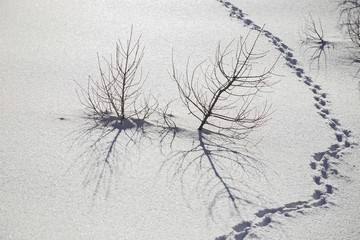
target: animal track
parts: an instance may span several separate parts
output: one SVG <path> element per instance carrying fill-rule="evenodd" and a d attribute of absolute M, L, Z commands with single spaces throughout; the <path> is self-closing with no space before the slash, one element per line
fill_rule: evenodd
<path fill-rule="evenodd" d="M 314 199 L 319 199 L 325 194 L 319 190 L 315 190 L 315 191 L 312 196 Z"/>
<path fill-rule="evenodd" d="M 315 162 L 311 162 L 310 165 L 310 166 L 314 171 L 316 168 L 317 167 Z"/>
<path fill-rule="evenodd" d="M 322 184 L 321 183 L 321 177 L 319 176 L 314 176 L 314 182 L 318 185 Z"/>
<path fill-rule="evenodd" d="M 271 218 L 267 216 L 268 217 L 263 218 L 263 221 L 259 223 L 256 224 L 256 226 L 263 227 L 269 225 L 272 221 L 272 219 Z"/>
<path fill-rule="evenodd" d="M 315 101 L 314 105 L 317 110 L 319 115 L 327 122 L 330 128 L 334 133 L 335 139 L 337 143 L 332 145 L 325 151 L 314 153 L 312 158 L 316 161 L 310 163 L 310 168 L 318 173 L 313 178 L 317 188 L 323 188 L 315 190 L 310 199 L 306 201 L 300 201 L 286 204 L 281 207 L 261 210 L 256 213 L 257 220 L 253 222 L 245 221 L 235 226 L 230 234 L 217 238 L 217 240 L 233 239 L 240 240 L 245 238 L 255 228 L 268 226 L 273 220 L 272 216 L 278 214 L 290 217 L 292 212 L 297 213 L 302 213 L 305 208 L 321 207 L 327 204 L 327 197 L 333 193 L 335 189 L 329 182 L 329 175 L 338 175 L 338 169 L 331 168 L 332 162 L 337 160 L 345 149 L 352 147 L 353 144 L 350 140 L 350 131 L 342 127 L 337 119 L 331 118 L 331 112 L 328 107 L 325 108 L 328 102 L 326 93 L 322 92 L 322 88 L 318 85 L 313 83 L 311 77 L 307 76 L 304 71 L 299 65 L 298 61 L 295 57 L 292 49 L 287 45 L 278 37 L 274 36 L 270 31 L 261 28 L 248 18 L 243 18 L 246 14 L 240 9 L 229 2 L 222 0 L 216 0 L 230 10 L 231 17 L 243 22 L 244 26 L 256 31 L 262 31 L 262 35 L 268 39 L 283 56 L 287 65 L 306 86 L 311 90 Z M 252 234 L 256 236 L 253 232 Z"/>
<path fill-rule="evenodd" d="M 317 109 L 321 109 L 321 106 L 318 104 L 316 103 L 314 104 Z"/>
<path fill-rule="evenodd" d="M 321 160 L 325 154 L 325 152 L 318 152 L 320 153 L 315 153 L 313 157 L 316 161 L 321 161 Z"/>
<path fill-rule="evenodd" d="M 330 113 L 328 109 L 323 109 L 320 111 L 327 115 L 331 114 Z"/>
<path fill-rule="evenodd" d="M 325 186 L 327 190 L 326 190 L 328 194 L 332 194 L 333 192 L 333 186 L 328 184 L 325 185 Z"/>
<path fill-rule="evenodd" d="M 342 134 L 336 133 L 335 135 L 338 142 L 342 142 L 343 136 Z"/>

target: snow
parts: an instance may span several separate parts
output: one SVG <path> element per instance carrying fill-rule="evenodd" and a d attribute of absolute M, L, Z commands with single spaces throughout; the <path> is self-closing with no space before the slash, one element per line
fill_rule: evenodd
<path fill-rule="evenodd" d="M 356 77 L 357 66 L 348 61 L 350 42 L 339 28 L 339 9 L 335 1 L 271 1 L 267 0 L 197 1 L 184 0 L 132 1 L 99 0 L 95 1 L 4 1 L 0 5 L 0 134 L 0 239 L 232 239 L 359 239 L 360 209 L 358 205 L 360 179 L 359 160 L 360 112 L 360 93 Z M 245 36 L 255 25 L 263 27 L 266 31 L 262 34 L 256 47 L 258 52 L 268 51 L 265 58 L 259 60 L 258 69 L 266 68 L 280 56 L 272 79 L 279 82 L 266 93 L 261 94 L 261 99 L 272 104 L 274 111 L 269 121 L 245 141 L 230 142 L 222 137 L 211 134 L 198 135 L 197 124 L 181 104 L 175 84 L 170 77 L 172 51 L 178 69 L 184 69 L 188 56 L 193 65 L 213 55 L 219 41 L 225 44 L 241 35 Z M 77 83 L 86 84 L 88 75 L 98 76 L 96 53 L 107 58 L 114 53 L 116 41 L 127 37 L 132 25 L 136 36 L 141 35 L 141 43 L 146 47 L 142 70 L 150 74 L 144 89 L 159 97 L 162 105 L 173 99 L 170 111 L 180 129 L 176 132 L 154 125 L 144 125 L 143 132 L 130 126 L 107 128 L 109 135 L 102 137 L 104 128 L 97 126 L 90 132 L 95 123 L 86 118 L 76 93 Z M 327 64 L 321 59 L 319 68 L 310 64 L 311 49 L 306 51 L 301 47 L 299 35 L 310 12 L 314 19 L 321 18 L 326 38 L 335 45 L 327 51 Z M 238 212 L 228 197 L 207 156 L 220 166 L 219 173 L 234 180 L 227 183 L 236 188 Z M 236 168 L 226 160 L 227 156 L 240 161 L 242 167 Z M 113 142 L 115 147 L 106 163 L 105 158 Z M 212 151 L 210 155 L 201 155 L 205 148 Z M 251 41 L 258 33 L 254 29 L 250 34 Z M 91 145 L 102 136 L 95 148 Z"/>

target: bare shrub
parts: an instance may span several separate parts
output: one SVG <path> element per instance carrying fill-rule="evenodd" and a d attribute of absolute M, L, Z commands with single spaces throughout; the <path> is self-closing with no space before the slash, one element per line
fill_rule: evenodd
<path fill-rule="evenodd" d="M 305 19 L 305 27 L 302 31 L 303 35 L 301 37 L 302 42 L 306 44 L 307 43 L 311 42 L 312 43 L 316 43 L 316 44 L 324 46 L 328 44 L 328 41 L 324 40 L 324 33 L 321 21 L 319 18 L 318 24 L 315 22 L 311 14 L 309 14 L 309 19 Z"/>
<path fill-rule="evenodd" d="M 138 119 L 147 119 L 154 111 L 153 109 L 157 107 L 157 102 L 151 103 L 151 97 L 144 97 L 142 90 L 143 85 L 146 79 L 142 74 L 140 67 L 144 54 L 144 48 L 140 44 L 140 37 L 134 40 L 133 33 L 133 28 L 131 28 L 131 32 L 125 44 L 120 41 L 116 44 L 115 59 L 112 56 L 109 60 L 105 58 L 101 59 L 98 54 L 98 65 L 100 77 L 95 79 L 89 75 L 88 83 L 85 88 L 79 84 L 80 88 L 78 95 L 81 102 L 89 113 L 95 114 L 101 118 L 108 115 L 114 114 L 120 121 L 134 117 Z"/>
<path fill-rule="evenodd" d="M 355 47 L 359 48 L 360 46 L 360 11 L 355 15 L 352 14 L 348 16 L 347 28 L 349 36 L 352 42 L 354 43 Z"/>
<path fill-rule="evenodd" d="M 255 105 L 253 101 L 264 88 L 273 85 L 269 80 L 276 62 L 271 65 L 269 69 L 257 74 L 252 73 L 254 63 L 265 56 L 265 53 L 254 53 L 254 49 L 260 35 L 260 32 L 254 41 L 248 49 L 247 45 L 248 35 L 243 39 L 242 37 L 237 43 L 233 40 L 224 48 L 219 44 L 216 50 L 214 59 L 209 61 L 203 61 L 194 68 L 190 70 L 189 61 L 187 62 L 186 71 L 183 75 L 179 74 L 172 60 L 172 79 L 176 82 L 180 95 L 182 101 L 190 112 L 199 122 L 198 130 L 203 131 L 206 125 L 209 131 L 214 131 L 218 133 L 237 138 L 241 138 L 246 137 L 252 130 L 261 126 L 267 119 L 270 113 L 270 106 L 266 103 L 260 108 Z"/>
<path fill-rule="evenodd" d="M 346 0 L 347 1 L 343 1 L 340 5 L 341 9 L 342 25 L 345 28 L 348 35 L 353 44 L 353 48 L 351 51 L 351 60 L 354 62 L 360 62 L 360 50 L 359 52 L 360 46 L 360 2 L 357 0 L 352 1 Z"/>
<path fill-rule="evenodd" d="M 327 64 L 327 55 L 326 50 L 330 48 L 330 46 L 335 47 L 332 43 L 326 40 L 325 41 L 324 33 L 321 21 L 319 18 L 317 24 L 310 13 L 308 18 L 305 19 L 305 26 L 302 30 L 302 32 L 300 35 L 301 45 L 306 47 L 305 51 L 312 50 L 312 54 L 310 58 L 310 67 L 315 61 L 319 69 L 321 58 L 323 58 L 326 66 Z"/>

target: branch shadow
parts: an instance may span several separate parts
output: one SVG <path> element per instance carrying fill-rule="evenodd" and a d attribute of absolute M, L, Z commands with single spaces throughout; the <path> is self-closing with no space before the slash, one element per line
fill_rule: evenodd
<path fill-rule="evenodd" d="M 84 188 L 89 189 L 94 200 L 98 198 L 108 198 L 118 177 L 125 171 L 127 165 L 132 163 L 136 155 L 141 152 L 140 149 L 144 139 L 148 142 L 145 144 L 158 145 L 163 158 L 159 172 L 167 168 L 172 177 L 180 176 L 181 190 L 187 201 L 186 192 L 196 192 L 191 198 L 195 197 L 205 202 L 211 217 L 215 218 L 217 207 L 224 204 L 228 205 L 229 210 L 238 214 L 248 205 L 258 205 L 258 201 L 262 201 L 262 195 L 241 180 L 245 177 L 265 177 L 263 169 L 264 165 L 257 157 L 244 146 L 243 141 L 231 139 L 226 136 L 210 132 L 205 130 L 194 132 L 182 128 L 166 126 L 141 119 L 131 118 L 120 121 L 117 117 L 109 116 L 100 118 L 92 115 L 88 115 L 84 118 L 85 122 L 76 132 L 77 136 L 73 145 L 78 144 L 85 145 L 85 151 L 74 161 L 73 165 L 80 164 L 82 173 L 84 174 L 83 183 Z"/>
<path fill-rule="evenodd" d="M 189 194 L 192 199 L 196 194 L 203 202 L 207 202 L 207 206 L 210 216 L 214 219 L 219 205 L 226 204 L 230 212 L 239 215 L 245 207 L 251 205 L 258 206 L 257 202 L 262 201 L 262 194 L 247 185 L 241 180 L 245 177 L 258 178 L 265 177 L 264 170 L 264 164 L 239 141 L 231 139 L 226 136 L 208 132 L 204 131 L 198 131 L 197 135 L 188 132 L 185 141 L 191 139 L 192 142 L 191 147 L 178 150 L 171 149 L 172 155 L 162 164 L 162 169 L 167 168 L 172 177 L 179 177 L 184 197 L 187 198 L 186 190 L 191 184 L 195 184 L 195 193 Z"/>
<path fill-rule="evenodd" d="M 310 70 L 314 64 L 316 65 L 316 69 L 320 71 L 321 63 L 323 62 L 326 69 L 327 67 L 328 54 L 330 54 L 330 49 L 335 47 L 334 46 L 333 44 L 327 41 L 322 41 L 324 42 L 314 42 L 308 43 L 306 43 L 310 45 L 303 51 L 306 52 L 311 52 L 311 55 L 309 59 L 310 65 L 309 63 Z"/>
<path fill-rule="evenodd" d="M 98 117 L 94 115 L 88 115 L 84 118 L 85 123 L 79 127 L 76 131 L 72 133 L 77 135 L 72 147 L 76 144 L 85 145 L 86 150 L 76 159 L 72 166 L 80 161 L 81 170 L 84 175 L 83 186 L 86 188 L 91 189 L 93 198 L 103 196 L 106 198 L 108 197 L 115 177 L 124 170 L 127 163 L 131 162 L 131 157 L 134 152 L 133 148 L 137 148 L 144 138 L 149 139 L 148 129 L 152 124 L 142 119 L 132 118 L 121 120 L 114 116 L 110 116 Z"/>

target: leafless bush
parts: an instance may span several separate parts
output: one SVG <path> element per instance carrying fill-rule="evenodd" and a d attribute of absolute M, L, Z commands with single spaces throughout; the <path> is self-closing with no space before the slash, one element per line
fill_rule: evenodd
<path fill-rule="evenodd" d="M 269 69 L 257 74 L 252 73 L 254 63 L 265 56 L 265 53 L 254 53 L 254 49 L 260 35 L 259 33 L 249 49 L 246 44 L 249 35 L 240 39 L 237 43 L 233 40 L 223 49 L 220 43 L 217 48 L 214 59 L 206 65 L 207 61 L 203 61 L 194 68 L 190 69 L 188 60 L 185 75 L 180 75 L 175 67 L 174 60 L 172 62 L 172 79 L 176 82 L 180 95 L 181 99 L 191 114 L 200 122 L 198 130 L 202 132 L 207 125 L 209 131 L 215 131 L 218 133 L 237 138 L 242 138 L 246 136 L 253 130 L 261 126 L 267 119 L 270 113 L 270 106 L 266 103 L 260 108 L 254 104 L 254 100 L 263 89 L 273 84 L 269 80 L 276 62 L 271 65 Z M 231 49 L 235 46 L 235 50 Z"/>
<path fill-rule="evenodd" d="M 344 1 L 340 4 L 341 8 L 342 23 L 342 27 L 345 27 L 347 33 L 349 37 L 352 42 L 354 47 L 351 51 L 351 60 L 354 62 L 360 62 L 360 50 L 359 52 L 360 46 L 360 2 L 357 0 L 353 0 L 351 1 L 348 0 Z"/>
<path fill-rule="evenodd" d="M 348 16 L 348 20 L 347 27 L 348 33 L 351 40 L 355 45 L 355 47 L 359 48 L 360 46 L 360 11 L 356 16 L 352 15 Z"/>
<path fill-rule="evenodd" d="M 360 13 L 360 2 L 357 0 L 343 0 L 345 1 L 341 1 L 340 6 L 341 12 L 341 16 L 343 17 L 342 21 L 342 25 L 346 27 L 348 27 L 348 24 L 352 25 L 351 24 L 354 22 L 351 20 L 357 20 Z"/>
<path fill-rule="evenodd" d="M 146 119 L 152 114 L 157 106 L 157 102 L 151 103 L 151 97 L 144 97 L 142 90 L 143 85 L 146 79 L 142 74 L 140 67 L 144 54 L 144 48 L 140 44 L 140 37 L 134 40 L 132 27 L 130 35 L 125 44 L 120 41 L 116 44 L 115 59 L 112 57 L 108 60 L 104 58 L 100 59 L 98 54 L 98 65 L 100 77 L 95 79 L 89 76 L 87 87 L 84 87 L 79 84 L 80 88 L 78 95 L 81 102 L 85 107 L 88 112 L 98 115 L 101 118 L 108 115 L 114 114 L 120 121 L 134 117 L 138 119 Z"/>
<path fill-rule="evenodd" d="M 310 13 L 309 18 L 310 19 L 305 19 L 305 27 L 302 32 L 303 34 L 301 37 L 302 42 L 307 43 L 312 42 L 320 45 L 324 45 L 328 44 L 328 41 L 324 40 L 324 33 L 322 25 L 320 18 L 317 25 L 316 23 Z"/>
<path fill-rule="evenodd" d="M 309 18 L 305 19 L 305 27 L 302 29 L 302 33 L 300 34 L 300 38 L 302 46 L 307 46 L 305 51 L 311 50 L 313 51 L 310 60 L 310 65 L 311 65 L 315 62 L 316 62 L 319 69 L 320 65 L 321 58 L 323 58 L 325 63 L 325 67 L 327 64 L 327 56 L 326 49 L 327 51 L 330 47 L 330 46 L 334 47 L 334 45 L 330 42 L 324 39 L 324 33 L 321 21 L 319 18 L 318 22 L 317 24 L 311 15 L 312 14 L 309 14 Z"/>

